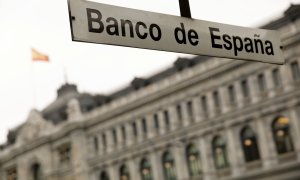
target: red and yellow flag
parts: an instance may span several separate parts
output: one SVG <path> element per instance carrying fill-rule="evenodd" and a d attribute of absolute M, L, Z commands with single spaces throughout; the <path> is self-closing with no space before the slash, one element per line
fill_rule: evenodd
<path fill-rule="evenodd" d="M 48 56 L 44 54 L 39 52 L 36 50 L 32 48 L 31 50 L 32 52 L 32 61 L 38 61 L 49 62 L 49 57 Z"/>

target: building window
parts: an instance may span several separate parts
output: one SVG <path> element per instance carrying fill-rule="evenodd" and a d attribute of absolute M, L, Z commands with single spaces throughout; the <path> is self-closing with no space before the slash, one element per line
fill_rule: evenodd
<path fill-rule="evenodd" d="M 145 118 L 143 118 L 142 121 L 142 126 L 144 134 L 147 134 L 147 123 Z"/>
<path fill-rule="evenodd" d="M 282 154 L 294 151 L 294 148 L 291 135 L 290 134 L 289 119 L 286 117 L 279 117 L 274 120 L 272 124 L 273 136 L 278 154 Z"/>
<path fill-rule="evenodd" d="M 102 145 L 104 150 L 106 150 L 107 146 L 107 142 L 106 135 L 104 132 L 102 135 Z"/>
<path fill-rule="evenodd" d="M 168 110 L 164 110 L 163 114 L 164 114 L 165 125 L 167 130 L 170 130 L 170 121 L 169 114 Z"/>
<path fill-rule="evenodd" d="M 71 156 L 71 148 L 70 144 L 65 144 L 61 146 L 58 149 L 59 159 L 60 163 L 66 163 L 70 162 Z"/>
<path fill-rule="evenodd" d="M 205 114 L 209 113 L 208 112 L 208 107 L 207 100 L 206 96 L 202 96 L 201 98 L 201 102 L 202 110 L 204 113 Z"/>
<path fill-rule="evenodd" d="M 140 170 L 141 178 L 143 180 L 152 180 L 153 178 L 152 172 L 151 170 L 151 166 L 148 160 L 147 159 L 143 159 L 141 162 L 140 166 Z"/>
<path fill-rule="evenodd" d="M 228 88 L 229 98 L 229 100 L 232 106 L 233 105 L 236 103 L 236 93 L 233 85 L 230 85 Z"/>
<path fill-rule="evenodd" d="M 259 152 L 256 138 L 255 134 L 251 128 L 247 126 L 248 127 L 244 127 L 241 132 L 241 143 L 243 148 L 245 160 L 247 162 L 255 161 L 260 159 L 260 155 Z"/>
<path fill-rule="evenodd" d="M 120 180 L 130 180 L 130 174 L 128 169 L 126 165 L 122 165 L 120 168 Z"/>
<path fill-rule="evenodd" d="M 293 78 L 296 82 L 297 81 L 300 80 L 300 71 L 298 62 L 293 62 L 292 64 L 291 62 L 291 67 Z"/>
<path fill-rule="evenodd" d="M 229 167 L 229 164 L 227 155 L 227 151 L 226 144 L 224 138 L 220 137 L 221 136 L 216 136 L 213 140 L 212 144 L 213 150 L 213 156 L 216 169 L 220 169 L 224 168 Z"/>
<path fill-rule="evenodd" d="M 107 173 L 105 172 L 107 171 L 103 171 L 100 173 L 100 177 L 99 180 L 109 180 L 109 177 Z"/>
<path fill-rule="evenodd" d="M 164 153 L 162 157 L 163 170 L 164 176 L 164 180 L 176 180 L 176 173 L 174 159 L 172 155 L 172 154 L 167 151 L 167 152 Z"/>
<path fill-rule="evenodd" d="M 242 93 L 244 97 L 244 98 L 248 98 L 250 94 L 249 91 L 248 83 L 247 80 L 243 80 L 242 82 L 241 80 L 241 85 Z"/>
<path fill-rule="evenodd" d="M 99 148 L 98 138 L 96 135 L 93 139 L 93 141 L 95 152 L 98 152 Z"/>
<path fill-rule="evenodd" d="M 214 104 L 217 110 L 220 108 L 220 99 L 218 91 L 214 91 L 213 94 L 213 96 Z"/>
<path fill-rule="evenodd" d="M 182 116 L 182 112 L 181 105 L 179 104 L 177 104 L 176 108 L 177 116 L 179 121 L 182 121 L 183 117 Z"/>
<path fill-rule="evenodd" d="M 193 120 L 194 114 L 193 109 L 193 105 L 192 101 L 188 101 L 187 104 L 187 111 L 189 119 Z"/>
<path fill-rule="evenodd" d="M 189 173 L 191 177 L 200 176 L 202 173 L 202 167 L 200 159 L 200 156 L 198 151 L 196 147 L 192 144 L 191 144 L 187 146 L 186 151 L 186 157 Z"/>
<path fill-rule="evenodd" d="M 259 74 L 258 77 L 258 87 L 260 92 L 265 92 L 267 88 L 266 86 L 266 82 L 264 74 Z"/>
<path fill-rule="evenodd" d="M 114 144 L 117 144 L 117 134 L 115 129 L 112 130 L 113 140 Z"/>
<path fill-rule="evenodd" d="M 17 168 L 15 167 L 11 167 L 13 168 L 9 168 L 6 172 L 6 176 L 7 178 L 5 179 L 10 180 L 17 180 L 18 179 L 17 176 Z"/>
<path fill-rule="evenodd" d="M 159 130 L 159 122 L 158 115 L 156 114 L 154 114 L 154 125 L 157 133 Z"/>
<path fill-rule="evenodd" d="M 274 87 L 278 87 L 282 85 L 281 82 L 281 78 L 280 73 L 278 68 L 274 69 L 273 68 L 272 74 L 274 85 Z"/>
<path fill-rule="evenodd" d="M 36 164 L 33 164 L 31 168 L 32 174 L 32 180 L 42 180 L 42 174 L 40 165 L 38 163 L 34 163 Z"/>
<path fill-rule="evenodd" d="M 138 134 L 136 122 L 132 122 L 131 126 L 132 125 L 133 134 L 135 138 L 139 135 Z"/>
<path fill-rule="evenodd" d="M 122 125 L 121 128 L 121 130 L 124 142 L 126 139 L 126 130 L 124 125 Z"/>

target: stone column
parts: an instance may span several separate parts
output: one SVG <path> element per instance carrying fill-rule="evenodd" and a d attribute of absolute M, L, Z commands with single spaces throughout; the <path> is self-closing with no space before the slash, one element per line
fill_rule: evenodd
<path fill-rule="evenodd" d="M 274 141 L 272 137 L 272 133 L 271 124 L 267 124 L 263 121 L 265 120 L 260 118 L 256 120 L 257 130 L 257 137 L 260 153 L 264 168 L 267 169 L 268 169 L 272 168 L 273 165 L 277 163 L 277 156 Z"/>
<path fill-rule="evenodd" d="M 201 107 L 200 104 L 201 104 L 200 99 L 198 96 L 194 96 L 196 97 L 193 97 L 192 101 L 193 105 L 194 119 L 195 122 L 200 122 L 204 120 L 203 112 Z"/>
<path fill-rule="evenodd" d="M 165 134 L 166 130 L 165 119 L 164 114 L 165 113 L 161 110 L 157 112 L 159 123 L 159 132 L 157 132 L 161 135 Z"/>
<path fill-rule="evenodd" d="M 241 87 L 241 81 L 237 81 L 233 84 L 236 94 L 236 99 L 237 107 L 240 108 L 244 106 L 243 100 L 244 102 L 244 100 Z"/>
<path fill-rule="evenodd" d="M 220 104 L 221 111 L 222 113 L 226 113 L 230 110 L 231 106 L 230 102 L 229 101 L 228 87 L 226 86 L 222 86 L 224 87 L 219 88 Z"/>
<path fill-rule="evenodd" d="M 17 174 L 17 179 L 20 180 L 28 180 L 30 177 L 30 173 L 29 175 L 28 169 L 30 169 L 28 162 L 25 162 L 25 160 L 19 159 L 17 162 L 16 166 Z M 6 178 L 3 178 L 3 180 L 6 180 Z M 6 171 L 5 173 L 2 174 L 6 175 Z"/>
<path fill-rule="evenodd" d="M 176 142 L 175 146 L 172 149 L 172 154 L 175 160 L 175 166 L 178 180 L 184 180 L 188 179 L 188 174 L 187 163 L 185 159 L 185 148 L 183 144 L 179 142 Z"/>
<path fill-rule="evenodd" d="M 107 152 L 112 152 L 114 148 L 115 143 L 114 145 L 113 134 L 112 129 L 110 129 L 106 131 L 107 145 Z"/>
<path fill-rule="evenodd" d="M 287 92 L 293 89 L 293 82 L 294 84 L 293 79 L 290 65 L 291 64 L 287 63 L 286 64 L 279 68 L 280 73 L 281 75 L 283 87 L 285 92 Z"/>
<path fill-rule="evenodd" d="M 199 145 L 201 161 L 203 169 L 203 179 L 206 180 L 214 180 L 215 178 L 215 168 L 213 164 L 213 157 L 212 153 L 211 142 L 207 141 L 208 140 L 204 137 L 200 137 L 202 138 L 197 142 L 199 142 L 198 145 Z"/>
<path fill-rule="evenodd" d="M 232 170 L 232 175 L 235 177 L 239 176 L 241 173 L 241 168 L 243 164 L 243 159 L 240 143 L 240 139 L 235 137 L 239 137 L 239 133 L 234 133 L 234 131 L 233 127 L 228 127 L 226 131 L 227 136 L 228 140 L 228 146 L 227 144 L 228 151 L 228 155 L 230 164 L 231 172 Z"/>
<path fill-rule="evenodd" d="M 293 140 L 295 150 L 297 153 L 298 160 L 300 161 L 300 139 L 299 141 L 300 133 L 300 117 L 298 113 L 296 108 L 292 108 L 294 109 L 291 109 L 289 113 L 290 113 L 290 127 L 292 135 L 292 142 Z M 297 108 L 299 108 L 298 111 L 300 111 L 300 107 Z"/>
<path fill-rule="evenodd" d="M 92 136 L 88 138 L 87 145 L 87 151 L 90 152 L 92 152 L 88 154 L 88 158 L 92 158 L 98 155 L 99 151 L 98 153 L 99 148 L 98 151 L 95 147 L 95 136 Z M 98 143 L 98 149 L 99 147 L 99 141 Z M 98 142 L 98 139 L 97 140 Z"/>
<path fill-rule="evenodd" d="M 133 180 L 138 180 L 142 179 L 140 177 L 139 168 L 138 164 L 134 158 L 133 157 L 129 159 L 127 163 L 128 164 L 128 168 L 130 173 L 130 179 Z"/>
<path fill-rule="evenodd" d="M 254 103 L 258 102 L 260 98 L 258 87 L 257 76 L 255 75 L 251 75 L 249 78 L 248 83 L 248 85 L 250 92 L 249 91 L 251 102 Z"/>
<path fill-rule="evenodd" d="M 207 92 L 206 96 L 208 108 L 208 117 L 213 118 L 211 117 L 215 117 L 216 113 L 216 108 L 214 103 L 213 96 L 212 92 L 208 93 Z"/>
<path fill-rule="evenodd" d="M 84 131 L 82 130 L 76 130 L 71 133 L 71 161 L 74 173 L 75 180 L 89 179 L 87 178 L 89 178 L 87 160 L 86 162 L 88 152 L 87 151 L 86 146 L 83 146 L 86 144 L 86 140 Z"/>
<path fill-rule="evenodd" d="M 119 167 L 113 164 L 111 164 L 108 166 L 108 170 L 107 170 L 109 175 L 109 179 L 112 180 L 119 180 L 120 179 L 119 176 L 119 169 L 116 167 Z"/>
<path fill-rule="evenodd" d="M 134 141 L 133 132 L 132 126 L 131 122 L 128 122 L 125 124 L 126 136 L 127 134 L 126 138 L 126 142 L 127 146 L 128 146 L 132 145 Z"/>
<path fill-rule="evenodd" d="M 151 152 L 150 156 L 151 168 L 153 175 L 153 179 L 156 180 L 161 180 L 163 179 L 162 164 L 161 156 L 158 155 L 161 153 L 153 152 L 155 151 Z"/>
<path fill-rule="evenodd" d="M 183 126 L 188 126 L 190 123 L 190 119 L 187 108 L 187 101 L 184 101 L 180 103 L 181 107 L 182 114 Z"/>
<path fill-rule="evenodd" d="M 116 126 L 116 130 L 118 142 L 118 148 L 121 149 L 123 148 L 125 144 L 124 139 L 122 132 L 122 125 L 118 125 L 120 126 Z"/>
<path fill-rule="evenodd" d="M 170 119 L 171 131 L 176 130 L 179 126 L 179 122 L 176 112 L 176 106 L 172 105 L 173 106 L 169 106 L 168 108 Z"/>

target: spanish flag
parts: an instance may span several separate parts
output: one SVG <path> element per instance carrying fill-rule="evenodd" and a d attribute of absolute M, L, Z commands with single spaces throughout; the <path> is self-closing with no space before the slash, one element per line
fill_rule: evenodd
<path fill-rule="evenodd" d="M 31 50 L 32 54 L 31 52 L 32 56 L 32 61 L 38 61 L 49 62 L 49 57 L 48 56 L 44 54 L 39 52 L 36 50 L 32 48 Z"/>

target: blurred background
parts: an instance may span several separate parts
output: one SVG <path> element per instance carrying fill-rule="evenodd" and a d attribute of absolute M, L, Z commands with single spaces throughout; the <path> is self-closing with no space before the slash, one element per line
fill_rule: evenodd
<path fill-rule="evenodd" d="M 1 96 L 0 107 L 0 139 L 1 145 L 0 158 L 1 178 L 9 180 L 22 179 L 125 179 L 165 179 L 169 180 L 186 179 L 299 179 L 300 137 L 299 85 L 299 35 L 300 29 L 299 0 L 254 0 L 250 1 L 232 0 L 224 1 L 218 0 L 204 1 L 190 0 L 192 18 L 254 28 L 261 27 L 279 30 L 283 41 L 287 65 L 280 66 L 225 59 L 106 45 L 72 42 L 68 14 L 67 1 L 55 0 L 29 0 L 25 1 L 9 0 L 0 0 L 0 92 Z M 138 0 L 97 0 L 96 2 L 173 15 L 180 15 L 178 1 Z M 225 132 L 227 139 L 217 133 L 236 124 L 240 126 L 239 130 Z M 285 168 L 274 166 L 290 159 L 296 159 L 297 163 Z M 66 161 L 61 171 L 57 169 L 56 163 Z M 196 138 L 209 136 L 205 140 L 192 143 Z M 190 161 L 173 155 L 177 153 L 190 158 Z M 249 93 L 248 104 L 243 99 L 243 93 Z M 262 166 L 265 171 L 247 171 Z M 201 164 L 198 158 L 212 157 Z M 290 155 L 278 160 L 278 155 L 286 153 Z M 205 151 L 198 150 L 204 144 L 209 144 Z M 164 160 L 162 168 L 154 162 Z M 266 121 L 256 122 L 271 114 Z M 235 101 L 236 109 L 232 108 L 231 100 Z M 149 149 L 159 153 L 152 156 Z M 277 177 L 271 176 L 273 171 L 278 172 Z M 133 140 L 135 136 L 141 136 L 139 140 Z M 150 154 L 148 158 L 141 158 L 145 154 Z M 179 123 L 181 116 L 186 122 Z M 207 79 L 196 79 L 200 75 Z M 184 82 L 189 84 L 176 87 Z M 142 136 L 142 131 L 149 132 Z M 222 93 L 228 94 L 224 99 Z M 276 135 L 284 138 L 278 140 Z M 264 140 L 256 140 L 256 136 Z M 146 149 L 141 148 L 143 142 Z M 208 118 L 210 123 L 203 121 Z M 38 150 L 44 145 L 49 146 Z M 40 56 L 35 60 L 34 55 Z M 196 124 L 192 124 L 194 117 Z M 204 127 L 210 129 L 205 132 Z M 240 91 L 234 89 L 238 86 Z M 257 162 L 249 165 L 251 161 Z M 129 155 L 129 151 L 135 152 Z M 277 84 L 280 89 L 276 90 Z"/>

